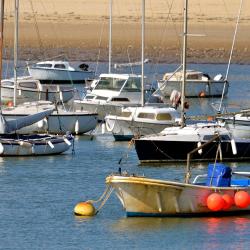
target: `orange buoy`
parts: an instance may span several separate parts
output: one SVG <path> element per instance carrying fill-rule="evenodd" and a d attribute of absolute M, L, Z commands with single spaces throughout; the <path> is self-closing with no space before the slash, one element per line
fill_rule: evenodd
<path fill-rule="evenodd" d="M 218 211 L 223 209 L 224 207 L 225 202 L 221 195 L 217 193 L 213 193 L 209 195 L 207 199 L 207 206 L 210 210 L 214 211 Z"/>
<path fill-rule="evenodd" d="M 234 198 L 228 194 L 224 194 L 222 197 L 224 201 L 224 205 L 223 210 L 228 210 L 234 203 Z"/>
<path fill-rule="evenodd" d="M 12 107 L 13 106 L 13 102 L 11 101 L 10 100 L 7 104 L 8 107 Z"/>
<path fill-rule="evenodd" d="M 199 94 L 199 97 L 205 97 L 206 96 L 205 91 L 201 91 Z"/>
<path fill-rule="evenodd" d="M 81 202 L 77 204 L 74 209 L 74 213 L 75 215 L 86 216 L 94 216 L 95 214 L 95 208 L 92 203 L 88 202 Z"/>
<path fill-rule="evenodd" d="M 207 121 L 213 121 L 214 120 L 213 116 L 208 116 L 207 119 Z"/>
<path fill-rule="evenodd" d="M 236 206 L 240 207 L 241 208 L 245 208 L 249 206 L 249 194 L 245 191 L 241 190 L 241 191 L 236 192 L 234 198 L 234 199 Z"/>

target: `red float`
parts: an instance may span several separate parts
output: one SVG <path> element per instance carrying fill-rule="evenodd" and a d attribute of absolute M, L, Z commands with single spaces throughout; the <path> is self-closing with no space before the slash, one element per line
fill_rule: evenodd
<path fill-rule="evenodd" d="M 217 193 L 213 193 L 209 195 L 207 199 L 207 205 L 210 210 L 214 211 L 218 211 L 223 209 L 225 204 L 225 202 L 221 195 Z"/>
<path fill-rule="evenodd" d="M 224 201 L 224 205 L 223 210 L 228 210 L 234 203 L 234 198 L 228 194 L 224 194 L 222 197 Z"/>
<path fill-rule="evenodd" d="M 236 206 L 240 207 L 241 208 L 245 208 L 249 206 L 249 194 L 245 191 L 241 190 L 241 191 L 236 192 L 234 198 L 234 199 Z"/>

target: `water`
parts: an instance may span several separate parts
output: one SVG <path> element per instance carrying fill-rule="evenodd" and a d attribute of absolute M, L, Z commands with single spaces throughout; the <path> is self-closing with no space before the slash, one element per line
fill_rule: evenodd
<path fill-rule="evenodd" d="M 80 136 L 75 139 L 75 156 L 70 151 L 63 155 L 46 157 L 24 157 L 0 158 L 0 249 L 109 249 L 239 249 L 249 249 L 250 215 L 214 218 L 126 218 L 120 203 L 113 193 L 110 198 L 98 215 L 91 218 L 81 218 L 73 215 L 74 206 L 79 202 L 91 199 L 97 199 L 105 189 L 105 177 L 119 168 L 135 173 L 142 174 L 155 178 L 162 178 L 176 180 L 183 180 L 185 164 L 170 164 L 162 166 L 139 166 L 137 156 L 133 148 L 128 148 L 128 142 L 114 142 L 111 135 L 102 135 L 98 132 L 93 136 Z M 231 84 L 226 102 L 236 109 L 250 107 L 249 92 L 250 66 L 238 65 L 232 65 Z M 210 106 L 205 106 L 216 100 L 206 99 L 199 100 L 188 100 L 197 105 L 191 105 L 190 114 L 211 112 Z M 202 65 L 198 67 L 214 74 L 225 69 L 226 65 Z M 240 171 L 249 171 L 249 163 L 229 163 L 233 167 Z M 207 164 L 196 164 L 192 175 L 204 173 Z M 145 70 L 152 77 L 154 71 L 147 65 Z M 168 69 L 172 70 L 176 65 L 167 65 Z M 159 72 L 164 72 L 164 68 L 161 64 Z M 121 165 L 117 164 L 122 157 Z M 198 103 L 204 103 L 202 107 Z M 102 65 L 104 69 L 107 65 Z"/>

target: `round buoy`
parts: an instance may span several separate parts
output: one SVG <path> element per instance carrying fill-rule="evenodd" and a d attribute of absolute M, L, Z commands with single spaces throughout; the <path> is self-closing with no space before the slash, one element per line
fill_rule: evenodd
<path fill-rule="evenodd" d="M 241 208 L 245 208 L 249 206 L 249 194 L 245 191 L 241 190 L 241 191 L 236 192 L 234 197 L 234 201 L 236 205 L 237 206 Z"/>
<path fill-rule="evenodd" d="M 11 101 L 10 100 L 7 104 L 8 107 L 13 107 L 13 102 Z"/>
<path fill-rule="evenodd" d="M 224 205 L 223 210 L 228 210 L 234 203 L 234 198 L 228 194 L 224 194 L 222 197 L 224 201 Z"/>
<path fill-rule="evenodd" d="M 199 93 L 199 97 L 205 97 L 206 95 L 204 91 L 202 91 Z"/>
<path fill-rule="evenodd" d="M 74 213 L 75 215 L 86 216 L 94 216 L 95 214 L 95 208 L 92 203 L 88 202 L 81 202 L 77 204 L 74 209 Z"/>
<path fill-rule="evenodd" d="M 222 209 L 223 209 L 225 203 L 224 200 L 220 194 L 216 193 L 213 193 L 209 195 L 207 199 L 207 205 L 210 210 L 214 211 L 218 211 Z"/>

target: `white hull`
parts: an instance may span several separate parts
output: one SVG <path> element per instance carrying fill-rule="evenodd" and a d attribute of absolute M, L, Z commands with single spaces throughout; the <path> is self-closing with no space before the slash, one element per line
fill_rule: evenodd
<path fill-rule="evenodd" d="M 221 96 L 224 88 L 225 81 L 206 81 L 190 80 L 186 80 L 185 89 L 185 97 L 210 97 Z M 166 84 L 163 85 L 163 82 L 159 82 L 159 86 L 160 90 L 163 95 L 164 96 L 169 97 L 174 89 L 180 92 L 181 92 L 181 81 L 173 81 L 169 80 Z M 227 83 L 226 82 L 224 95 L 226 95 L 228 91 L 229 84 Z"/>
<path fill-rule="evenodd" d="M 139 136 L 151 134 L 155 134 L 161 132 L 165 128 L 170 126 L 174 126 L 178 125 L 178 121 L 179 113 L 175 109 L 171 107 L 144 106 L 142 107 L 129 107 L 122 110 L 122 115 L 107 115 L 105 118 L 106 127 L 108 131 L 112 132 L 116 140 L 128 140 Z"/>
<path fill-rule="evenodd" d="M 208 196 L 214 192 L 218 192 L 221 194 L 228 194 L 233 197 L 235 193 L 241 189 L 250 192 L 250 187 L 211 187 L 199 185 L 181 183 L 154 179 L 150 179 L 142 177 L 124 176 L 118 176 L 108 176 L 106 179 L 106 183 L 112 185 L 128 216 L 179 216 L 186 215 L 195 216 L 205 214 L 210 214 L 215 213 L 208 208 L 206 201 Z M 227 210 L 221 210 L 216 213 L 221 214 L 242 212 L 246 212 L 250 213 L 250 206 L 243 209 L 234 205 Z"/>
<path fill-rule="evenodd" d="M 60 134 L 64 133 L 68 131 L 73 134 L 81 134 L 86 133 L 95 129 L 98 121 L 97 117 L 97 113 L 91 113 L 84 111 L 78 112 L 74 111 L 70 112 L 71 111 L 65 111 L 59 108 L 57 112 L 56 109 L 52 114 L 42 120 L 27 127 L 23 128 L 18 131 L 20 133 L 43 133 L 47 132 L 55 134 Z M 2 111 L 6 120 L 14 119 L 17 117 L 22 117 L 35 113 L 39 110 L 43 110 L 45 108 L 51 107 L 51 105 L 46 106 L 46 104 L 39 106 L 35 106 L 37 105 L 32 106 L 32 103 L 27 103 L 17 107 L 9 108 Z"/>
<path fill-rule="evenodd" d="M 94 72 L 90 71 L 71 71 L 59 69 L 45 69 L 41 68 L 29 67 L 28 69 L 30 74 L 33 78 L 38 79 L 41 81 L 60 81 L 63 83 L 64 81 L 71 82 L 80 82 L 84 83 L 86 79 L 93 79 L 94 77 Z"/>
<path fill-rule="evenodd" d="M 47 135 L 36 135 L 32 136 L 20 135 L 15 136 L 9 135 L 0 136 L 0 156 L 24 156 L 45 155 L 49 155 L 60 154 L 68 150 L 71 146 L 72 141 L 74 137 L 68 136 L 64 136 L 58 137 Z"/>
<path fill-rule="evenodd" d="M 17 88 L 16 103 L 16 104 L 20 104 L 25 102 L 29 102 L 41 100 L 47 100 L 52 102 L 56 101 L 60 101 L 67 102 L 74 97 L 74 91 L 73 89 L 66 91 L 56 91 L 56 88 L 54 91 L 50 91 L 51 87 L 48 87 L 48 91 L 45 90 L 46 88 L 42 91 L 33 89 L 35 90 L 21 89 Z M 13 102 L 14 96 L 14 92 L 13 87 L 2 86 L 1 89 L 1 99 L 3 103 L 7 103 L 11 101 Z"/>

